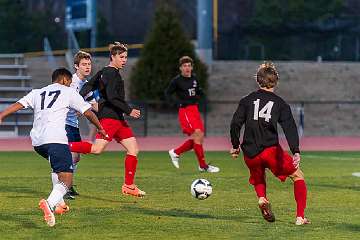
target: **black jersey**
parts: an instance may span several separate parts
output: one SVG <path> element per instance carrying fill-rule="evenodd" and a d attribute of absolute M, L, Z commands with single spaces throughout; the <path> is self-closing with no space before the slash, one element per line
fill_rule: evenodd
<path fill-rule="evenodd" d="M 299 138 L 296 125 L 289 105 L 280 97 L 271 92 L 260 89 L 257 91 L 253 92 L 241 99 L 238 107 L 235 113 L 234 113 L 230 129 L 231 141 L 234 149 L 238 148 L 240 144 L 239 138 L 242 125 L 245 124 L 245 130 L 241 147 L 245 155 L 251 158 L 255 157 L 267 147 L 273 146 L 279 144 L 278 139 L 277 124 L 279 123 L 283 129 L 292 154 L 299 152 Z"/>
<path fill-rule="evenodd" d="M 132 109 L 125 100 L 125 91 L 124 82 L 117 68 L 108 66 L 101 70 L 91 79 L 84 85 L 80 92 L 81 96 L 86 96 L 89 92 L 98 89 L 100 97 L 99 104 L 99 109 L 97 115 L 99 119 L 108 118 L 120 120 L 124 119 L 123 113 L 128 115 L 131 113 Z"/>
<path fill-rule="evenodd" d="M 199 102 L 200 98 L 203 94 L 203 93 L 195 76 L 193 75 L 190 77 L 185 77 L 181 75 L 178 75 L 171 81 L 168 87 L 165 91 L 165 95 L 167 99 L 167 100 L 172 101 L 171 95 L 176 92 L 177 99 L 176 101 L 180 107 L 184 107 L 188 105 L 196 104 Z"/>

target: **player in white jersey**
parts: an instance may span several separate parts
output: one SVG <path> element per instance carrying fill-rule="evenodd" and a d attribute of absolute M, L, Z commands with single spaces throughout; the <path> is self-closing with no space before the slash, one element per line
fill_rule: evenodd
<path fill-rule="evenodd" d="M 55 219 L 54 212 L 62 213 L 69 210 L 68 206 L 64 203 L 63 197 L 72 185 L 72 175 L 73 169 L 72 160 L 65 129 L 65 121 L 68 110 L 72 108 L 81 113 L 91 122 L 96 126 L 100 134 L 106 137 L 106 134 L 95 115 L 91 110 L 91 105 L 83 100 L 83 98 L 73 89 L 69 87 L 71 83 L 71 73 L 63 67 L 54 71 L 52 75 L 52 84 L 40 89 L 35 89 L 15 103 L 11 105 L 2 112 L 0 112 L 0 125 L 3 118 L 15 112 L 24 108 L 32 108 L 34 111 L 34 120 L 32 129 L 30 135 L 34 149 L 37 153 L 45 158 L 51 163 L 52 173 L 53 188 L 48 198 L 40 200 L 39 207 L 43 210 L 46 223 L 51 227 L 55 225 Z"/>
<path fill-rule="evenodd" d="M 91 56 L 88 52 L 80 51 L 75 54 L 74 59 L 74 67 L 76 71 L 72 77 L 72 82 L 70 86 L 72 88 L 79 92 L 83 86 L 87 82 L 87 78 L 91 73 Z M 78 114 L 75 109 L 70 109 L 67 115 L 65 129 L 67 133 L 68 141 L 71 142 L 78 142 L 82 141 L 80 133 L 79 126 Z M 73 178 L 75 178 L 75 173 L 77 169 L 78 162 L 80 161 L 80 153 L 72 153 L 73 166 L 74 170 L 73 174 Z M 72 186 L 67 193 L 64 198 L 69 199 L 75 199 L 75 196 L 80 194 L 74 189 L 74 186 Z M 88 102 L 93 106 L 93 110 L 97 111 L 97 103 L 94 99 Z"/>

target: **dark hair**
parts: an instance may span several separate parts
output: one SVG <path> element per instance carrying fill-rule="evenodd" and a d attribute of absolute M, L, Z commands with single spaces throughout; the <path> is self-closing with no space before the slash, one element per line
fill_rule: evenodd
<path fill-rule="evenodd" d="M 180 67 L 185 63 L 191 63 L 192 66 L 193 64 L 193 59 L 191 57 L 187 56 L 184 56 L 180 58 L 179 61 L 179 67 Z"/>
<path fill-rule="evenodd" d="M 54 70 L 52 74 L 52 83 L 57 82 L 63 78 L 65 77 L 71 79 L 72 77 L 72 75 L 70 71 L 65 68 L 59 68 L 55 70 Z"/>
<path fill-rule="evenodd" d="M 278 82 L 279 78 L 279 75 L 275 66 L 272 62 L 264 62 L 264 63 L 260 65 L 257 71 L 256 76 L 256 80 L 260 87 L 267 88 L 272 88 L 276 86 Z"/>
<path fill-rule="evenodd" d="M 125 44 L 119 42 L 115 42 L 110 44 L 109 45 L 110 56 L 110 61 L 112 60 L 111 56 L 114 56 L 128 51 L 128 46 Z"/>

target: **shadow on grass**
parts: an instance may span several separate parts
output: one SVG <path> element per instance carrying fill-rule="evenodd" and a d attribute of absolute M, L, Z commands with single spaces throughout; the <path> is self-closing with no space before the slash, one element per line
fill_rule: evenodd
<path fill-rule="evenodd" d="M 30 194 L 35 196 L 39 196 L 46 195 L 47 193 L 35 190 L 34 188 L 21 186 L 2 185 L 0 185 L 0 186 L 0 192 L 5 193 L 11 193 L 26 194 Z"/>
<path fill-rule="evenodd" d="M 130 202 L 126 201 L 122 201 L 114 199 L 110 199 L 98 197 L 91 195 L 92 196 L 88 195 L 84 195 L 82 194 L 78 197 L 81 198 L 92 200 L 95 200 L 107 202 L 114 203 L 129 204 L 133 204 L 138 202 L 135 200 Z"/>
<path fill-rule="evenodd" d="M 138 213 L 148 215 L 160 217 L 164 216 L 171 217 L 196 218 L 194 219 L 212 219 L 221 220 L 238 221 L 242 221 L 247 220 L 249 219 L 245 216 L 238 216 L 220 215 L 216 215 L 197 213 L 191 211 L 180 209 L 175 209 L 163 210 L 146 208 L 142 208 L 135 206 L 127 206 L 122 208 L 122 210 Z"/>
<path fill-rule="evenodd" d="M 21 225 L 21 227 L 31 229 L 38 228 L 36 229 L 41 228 L 37 225 L 27 217 L 22 215 L 6 214 L 0 213 L 0 221 L 9 222 L 13 222 L 13 223 Z M 32 215 L 30 212 L 28 215 Z M 39 217 L 41 217 L 40 214 Z"/>

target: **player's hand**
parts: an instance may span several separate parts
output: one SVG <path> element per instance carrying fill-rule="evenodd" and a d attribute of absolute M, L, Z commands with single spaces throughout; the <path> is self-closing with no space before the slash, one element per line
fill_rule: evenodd
<path fill-rule="evenodd" d="M 131 113 L 129 115 L 132 117 L 138 119 L 136 118 L 140 118 L 141 114 L 140 110 L 136 109 L 132 109 Z"/>
<path fill-rule="evenodd" d="M 231 148 L 230 153 L 233 159 L 237 158 L 239 156 L 240 152 L 240 148 L 234 149 L 235 148 Z"/>
<path fill-rule="evenodd" d="M 109 137 L 107 133 L 106 133 L 104 129 L 98 129 L 98 133 L 102 135 L 102 136 L 105 140 L 109 139 Z"/>
<path fill-rule="evenodd" d="M 293 164 L 296 169 L 300 168 L 299 167 L 300 162 L 301 158 L 299 153 L 295 153 L 293 156 Z"/>

